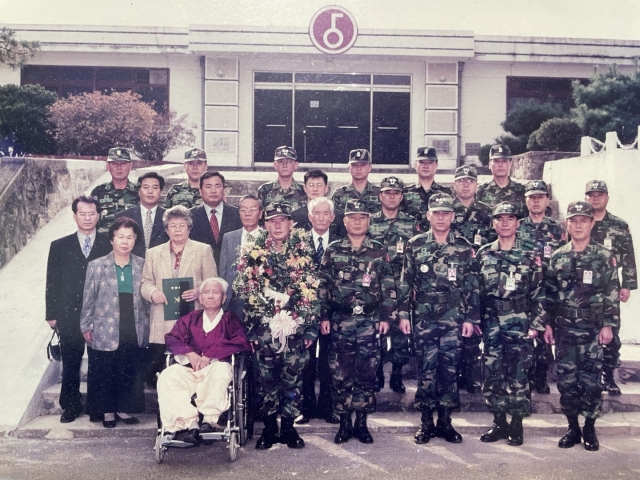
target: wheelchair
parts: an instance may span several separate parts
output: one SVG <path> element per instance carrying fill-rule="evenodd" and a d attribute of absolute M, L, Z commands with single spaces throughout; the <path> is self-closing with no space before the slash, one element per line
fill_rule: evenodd
<path fill-rule="evenodd" d="M 226 416 L 225 430 L 221 432 L 200 433 L 202 444 L 208 445 L 218 441 L 226 441 L 231 462 L 236 461 L 239 448 L 244 445 L 252 438 L 254 423 L 251 407 L 253 395 L 253 380 L 252 361 L 250 353 L 236 353 L 231 356 L 232 380 L 228 387 L 228 393 L 230 400 L 230 409 L 221 415 L 221 420 Z M 195 445 L 178 440 L 166 432 L 161 421 L 159 411 L 157 415 L 158 429 L 155 444 L 155 459 L 157 463 L 161 464 L 168 449 L 173 448 L 181 449 L 194 447 Z M 167 367 L 174 363 L 173 355 L 167 351 Z M 195 406 L 195 393 L 192 402 Z"/>

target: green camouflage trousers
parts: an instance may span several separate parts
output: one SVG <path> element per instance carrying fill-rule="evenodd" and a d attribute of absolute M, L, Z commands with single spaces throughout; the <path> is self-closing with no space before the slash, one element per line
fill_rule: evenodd
<path fill-rule="evenodd" d="M 530 415 L 531 407 L 528 376 L 528 372 L 532 361 L 532 341 L 526 338 L 529 324 L 526 313 L 509 313 L 500 315 L 493 314 L 485 316 L 483 335 L 484 349 L 484 378 L 483 395 L 492 413 L 506 413 L 519 415 L 523 417 Z"/>
<path fill-rule="evenodd" d="M 613 333 L 613 338 L 611 342 L 603 347 L 603 367 L 613 368 L 612 369 L 620 367 L 620 355 L 621 341 L 619 335 L 619 328 L 612 327 Z"/>
<path fill-rule="evenodd" d="M 375 403 L 376 373 L 380 360 L 380 348 L 377 323 L 366 317 L 359 315 L 340 318 L 331 322 L 332 332 L 332 345 L 329 360 L 333 378 L 333 393 L 334 411 L 341 413 L 354 411 L 361 411 L 370 413 L 375 411 Z"/>
<path fill-rule="evenodd" d="M 457 366 L 460 358 L 461 344 L 461 324 L 447 312 L 435 318 L 431 315 L 422 316 L 415 319 L 415 332 L 416 352 L 419 369 L 419 379 L 415 399 L 415 407 L 421 411 L 435 410 L 439 405 L 450 409 L 459 407 L 459 394 L 457 384 Z M 454 314 L 458 310 L 453 308 Z"/>
<path fill-rule="evenodd" d="M 280 343 L 272 338 L 270 328 L 266 325 L 259 325 L 256 329 L 258 344 L 255 348 L 254 363 L 256 370 L 257 393 L 260 407 L 258 413 L 261 417 L 277 413 L 286 418 L 294 418 L 300 415 L 301 402 L 302 372 L 309 359 L 309 351 L 305 348 L 302 333 L 289 336 L 286 350 L 280 353 L 275 352 L 281 348 Z"/>
<path fill-rule="evenodd" d="M 603 355 L 603 347 L 598 342 L 598 331 L 586 337 L 582 336 L 579 340 L 569 332 L 557 330 L 556 350 L 558 381 L 557 385 L 560 393 L 560 402 L 563 414 L 568 416 L 581 414 L 588 418 L 597 418 L 601 415 L 602 391 L 601 379 Z"/>
<path fill-rule="evenodd" d="M 404 365 L 408 363 L 411 357 L 410 346 L 410 336 L 401 332 L 397 324 L 393 323 L 390 327 L 389 333 L 381 337 L 381 359 L 382 363 L 386 363 L 390 362 L 395 365 Z"/>

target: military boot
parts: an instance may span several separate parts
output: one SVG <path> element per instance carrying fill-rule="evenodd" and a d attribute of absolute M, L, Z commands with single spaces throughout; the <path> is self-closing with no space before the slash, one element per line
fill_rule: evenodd
<path fill-rule="evenodd" d="M 462 436 L 453 428 L 451 421 L 450 412 L 448 408 L 443 406 L 438 406 L 438 418 L 435 430 L 435 436 L 443 438 L 450 443 L 462 443 Z"/>
<path fill-rule="evenodd" d="M 429 442 L 430 438 L 434 438 L 436 436 L 434 422 L 433 424 L 432 411 L 430 410 L 424 410 L 421 415 L 421 427 L 416 433 L 414 437 L 416 444 L 425 444 Z"/>
<path fill-rule="evenodd" d="M 578 415 L 567 415 L 568 423 L 568 429 L 564 436 L 560 439 L 558 444 L 559 448 L 570 448 L 577 444 L 581 443 L 581 430 L 578 421 Z"/>
<path fill-rule="evenodd" d="M 376 386 L 376 391 L 379 391 L 378 392 L 384 388 L 385 380 L 383 367 L 383 363 L 384 362 L 380 361 L 378 368 L 376 372 L 377 381 Z"/>
<path fill-rule="evenodd" d="M 489 443 L 495 442 L 502 439 L 507 439 L 509 435 L 509 425 L 506 419 L 506 414 L 502 413 L 494 413 L 494 418 L 492 427 L 485 433 L 481 435 L 480 439 L 482 442 Z"/>
<path fill-rule="evenodd" d="M 512 417 L 511 422 L 509 426 L 509 434 L 507 443 L 512 446 L 519 446 L 523 444 L 523 433 L 522 416 L 513 414 Z"/>
<path fill-rule="evenodd" d="M 595 418 L 587 418 L 584 425 L 582 433 L 584 441 L 584 448 L 589 451 L 598 451 L 599 447 L 599 443 L 598 438 L 596 434 L 595 427 Z"/>
<path fill-rule="evenodd" d="M 289 417 L 281 417 L 280 443 L 285 444 L 290 448 L 298 449 L 302 448 L 306 445 L 303 440 L 299 435 L 294 426 L 294 419 Z"/>
<path fill-rule="evenodd" d="M 367 426 L 367 413 L 359 411 L 356 411 L 355 423 L 353 430 L 353 437 L 357 438 L 361 443 L 373 443 L 373 438 L 370 433 Z"/>
<path fill-rule="evenodd" d="M 604 390 L 608 392 L 609 395 L 614 396 L 620 396 L 621 394 L 620 388 L 619 388 L 614 379 L 614 374 L 615 368 L 608 366 L 603 366 L 603 386 Z"/>
<path fill-rule="evenodd" d="M 548 370 L 548 364 L 544 363 L 538 363 L 536 366 L 536 370 L 535 375 L 536 379 L 536 383 L 535 387 L 538 394 L 550 394 L 550 388 L 548 384 L 547 378 Z"/>
<path fill-rule="evenodd" d="M 397 393 L 405 393 L 406 389 L 402 381 L 402 369 L 403 365 L 399 364 L 392 364 L 392 371 L 390 379 L 389 385 L 392 390 Z"/>
<path fill-rule="evenodd" d="M 264 420 L 264 427 L 263 431 L 256 444 L 256 448 L 261 450 L 268 449 L 272 447 L 274 443 L 278 443 L 278 428 L 276 414 L 272 414 L 267 416 Z"/>
<path fill-rule="evenodd" d="M 340 413 L 340 426 L 334 440 L 335 444 L 341 444 L 346 442 L 353 437 L 353 428 L 351 416 L 351 412 Z"/>

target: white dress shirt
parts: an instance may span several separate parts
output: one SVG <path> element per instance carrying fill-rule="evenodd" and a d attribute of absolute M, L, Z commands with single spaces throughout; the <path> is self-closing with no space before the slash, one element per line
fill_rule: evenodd
<path fill-rule="evenodd" d="M 318 246 L 318 238 L 322 237 L 323 241 L 323 247 L 326 251 L 326 249 L 329 243 L 329 230 L 328 230 L 322 235 L 320 235 L 313 229 L 311 230 L 314 244 L 314 250 L 316 250 L 317 252 Z"/>

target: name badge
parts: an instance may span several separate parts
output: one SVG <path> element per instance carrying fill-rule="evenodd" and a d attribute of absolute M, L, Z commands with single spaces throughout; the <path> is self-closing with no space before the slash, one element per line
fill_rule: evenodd
<path fill-rule="evenodd" d="M 371 276 L 369 273 L 365 273 L 363 276 L 362 285 L 365 287 L 370 287 L 371 283 Z"/>
<path fill-rule="evenodd" d="M 404 242 L 401 240 L 399 240 L 396 245 L 396 253 L 404 253 Z"/>
<path fill-rule="evenodd" d="M 508 278 L 507 277 L 505 289 L 508 291 L 515 291 L 516 289 L 516 280 L 513 276 L 513 271 Z"/>
<path fill-rule="evenodd" d="M 547 245 L 545 245 L 543 249 L 543 252 L 544 258 L 550 258 L 551 256 L 552 251 L 551 246 Z"/>
<path fill-rule="evenodd" d="M 583 273 L 583 283 L 586 284 L 592 284 L 592 280 L 593 272 L 588 270 L 585 270 Z"/>
<path fill-rule="evenodd" d="M 477 232 L 474 236 L 474 245 L 481 246 L 482 244 L 482 236 L 478 233 Z"/>
<path fill-rule="evenodd" d="M 448 280 L 451 281 L 456 281 L 457 277 L 457 269 L 454 267 L 449 267 L 447 271 L 448 271 Z"/>
<path fill-rule="evenodd" d="M 612 240 L 610 237 L 606 237 L 604 240 L 604 247 L 608 249 L 612 249 Z"/>

